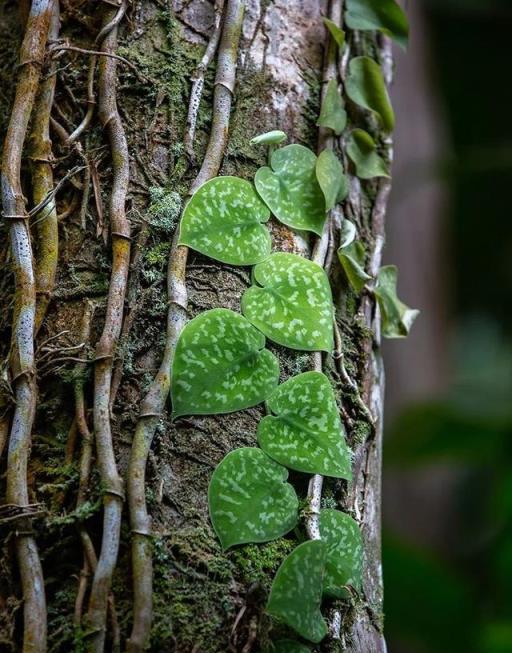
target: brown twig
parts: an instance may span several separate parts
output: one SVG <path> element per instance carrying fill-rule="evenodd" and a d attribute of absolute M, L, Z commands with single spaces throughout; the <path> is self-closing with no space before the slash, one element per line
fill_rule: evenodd
<path fill-rule="evenodd" d="M 113 163 L 113 178 L 110 202 L 110 214 L 113 261 L 104 328 L 96 348 L 94 386 L 94 425 L 97 460 L 104 492 L 104 512 L 101 550 L 90 594 L 87 617 L 87 628 L 90 635 L 89 650 L 100 653 L 104 650 L 108 601 L 113 572 L 117 561 L 120 534 L 122 506 L 124 493 L 122 480 L 118 472 L 113 443 L 109 406 L 114 355 L 122 326 L 126 290 L 130 259 L 130 226 L 126 216 L 125 208 L 129 177 L 129 163 L 127 143 L 116 100 L 116 60 L 110 57 L 101 57 L 99 65 L 99 117 L 109 137 Z M 102 52 L 113 53 L 117 45 L 118 26 L 116 25 L 105 38 L 102 45 Z M 104 25 L 108 25 L 118 12 L 108 7 L 104 15 Z"/>
<path fill-rule="evenodd" d="M 36 285 L 33 270 L 33 256 L 20 176 L 22 153 L 29 120 L 33 107 L 41 72 L 54 0 L 33 0 L 28 18 L 24 37 L 20 52 L 20 71 L 3 150 L 1 184 L 4 219 L 8 219 L 16 286 L 12 336 L 11 366 L 16 405 L 9 440 L 6 500 L 22 509 L 29 505 L 27 470 L 36 399 L 34 360 L 34 334 L 36 307 Z M 43 573 L 29 515 L 17 521 L 15 544 L 21 579 L 24 604 L 24 620 L 23 653 L 46 653 L 47 621 Z"/>
<path fill-rule="evenodd" d="M 193 146 L 197 120 L 204 84 L 205 74 L 216 52 L 221 33 L 222 20 L 222 16 L 225 0 L 216 0 L 215 4 L 214 25 L 209 41 L 202 58 L 196 69 L 192 78 L 192 84 L 184 140 L 185 151 L 191 162 L 194 162 L 195 156 Z"/>
<path fill-rule="evenodd" d="M 151 444 L 158 424 L 163 412 L 170 387 L 170 373 L 177 340 L 187 320 L 187 293 L 185 277 L 188 248 L 178 245 L 179 233 L 177 228 L 170 251 L 167 278 L 167 288 L 169 300 L 165 349 L 159 370 L 142 402 L 140 414 L 134 436 L 129 464 L 127 485 L 132 537 L 132 566 L 134 597 L 134 617 L 131 635 L 127 643 L 127 653 L 141 653 L 147 644 L 152 618 L 152 586 L 153 578 L 151 540 L 151 518 L 147 511 L 145 489 L 145 470 Z M 227 141 L 232 98 L 235 84 L 237 54 L 245 4 L 240 0 L 228 0 L 218 55 L 211 135 L 203 163 L 198 175 L 190 190 L 191 195 L 203 183 L 217 174 L 221 165 Z"/>
<path fill-rule="evenodd" d="M 33 271 L 33 257 L 20 177 L 21 158 L 29 119 L 33 108 L 42 65 L 53 5 L 53 0 L 33 0 L 20 53 L 20 72 L 4 146 L 2 165 L 2 200 L 4 217 L 9 223 L 16 286 L 11 357 L 11 366 L 16 404 L 9 441 L 6 501 L 19 507 L 23 511 L 29 504 L 27 469 L 36 400 L 36 391 L 34 373 L 34 334 L 36 303 L 36 286 Z M 24 514 L 17 522 L 15 544 L 21 578 L 24 604 L 24 620 L 23 651 L 46 652 L 46 604 L 42 569 L 32 529 L 30 514 Z"/>
<path fill-rule="evenodd" d="M 35 277 L 37 298 L 34 330 L 37 335 L 46 313 L 55 284 L 58 259 L 58 225 L 56 205 L 54 198 L 54 183 L 52 165 L 52 146 L 50 138 L 50 117 L 54 96 L 56 77 L 50 74 L 41 84 L 34 109 L 34 118 L 32 126 L 30 158 L 32 159 L 32 188 L 34 205 L 42 204 L 35 214 L 37 226 L 35 230 L 38 254 L 35 264 Z M 48 36 L 50 42 L 58 38 L 60 26 L 59 2 L 54 1 Z M 43 202 L 49 197 L 43 220 L 38 221 L 45 206 Z M 55 70 L 56 66 L 53 61 L 50 65 L 49 74 Z"/>

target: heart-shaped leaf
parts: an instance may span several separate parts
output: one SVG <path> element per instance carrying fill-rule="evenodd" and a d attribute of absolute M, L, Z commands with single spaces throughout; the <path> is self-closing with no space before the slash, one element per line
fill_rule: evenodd
<path fill-rule="evenodd" d="M 316 177 L 315 167 L 317 157 L 312 151 L 305 147 L 297 144 L 292 144 L 274 151 L 271 157 L 271 167 L 263 167 L 258 170 L 255 177 L 255 186 L 261 197 L 278 220 L 290 227 L 295 229 L 312 231 L 317 234 L 321 234 L 326 217 L 325 202 L 323 194 Z"/>
<path fill-rule="evenodd" d="M 386 164 L 377 152 L 377 148 L 375 143 L 371 136 L 363 130 L 359 129 L 354 129 L 350 134 L 347 143 L 347 154 L 353 162 L 356 168 L 356 173 L 359 178 L 364 179 L 370 179 L 376 177 L 389 177 L 388 170 Z"/>
<path fill-rule="evenodd" d="M 349 596 L 347 585 L 360 591 L 362 580 L 363 546 L 361 532 L 357 523 L 352 517 L 339 511 L 331 509 L 325 509 L 320 511 L 320 531 L 322 540 L 327 546 L 326 568 L 324 578 L 324 593 L 332 597 L 345 598 Z"/>
<path fill-rule="evenodd" d="M 262 224 L 270 218 L 270 212 L 255 191 L 253 185 L 247 181 L 237 177 L 227 176 L 213 178 L 200 186 L 186 206 L 182 217 L 180 229 L 180 243 L 219 261 L 234 265 L 252 265 L 265 259 L 271 252 L 271 238 L 267 227 Z"/>
<path fill-rule="evenodd" d="M 395 118 L 380 66 L 372 59 L 368 57 L 362 56 L 351 60 L 349 66 L 349 74 L 346 81 L 346 91 L 351 100 L 357 104 L 377 114 L 385 130 L 389 132 L 393 130 L 395 122 Z"/>
<path fill-rule="evenodd" d="M 406 16 L 398 4 L 393 0 L 347 0 L 345 18 L 347 26 L 356 30 L 380 30 L 395 40 L 404 49 L 407 45 L 409 28 Z"/>
<path fill-rule="evenodd" d="M 265 649 L 264 653 L 311 653 L 308 647 L 296 641 L 290 640 L 279 640 L 274 643 L 271 648 Z"/>
<path fill-rule="evenodd" d="M 346 126 L 347 116 L 344 106 L 343 99 L 338 89 L 337 83 L 335 79 L 331 79 L 327 85 L 325 96 L 322 102 L 321 110 L 319 118 L 316 125 L 329 128 L 339 136 Z"/>
<path fill-rule="evenodd" d="M 330 149 L 324 149 L 317 158 L 316 169 L 317 179 L 324 194 L 327 210 L 331 210 L 337 203 L 343 201 L 348 193 L 348 183 L 344 173 L 342 165 L 335 153 Z"/>
<path fill-rule="evenodd" d="M 228 309 L 219 308 L 202 313 L 187 324 L 181 334 L 177 344 L 172 369 L 171 393 L 174 417 L 183 415 L 228 413 L 253 406 L 265 400 L 277 385 L 279 377 L 279 364 L 275 356 L 265 348 L 265 337 L 242 316 Z"/>
<path fill-rule="evenodd" d="M 287 139 L 286 133 L 280 130 L 275 130 L 263 133 L 251 139 L 250 144 L 278 144 L 283 142 Z"/>
<path fill-rule="evenodd" d="M 417 309 L 411 309 L 398 299 L 397 292 L 397 278 L 398 272 L 396 266 L 391 265 L 380 268 L 375 289 L 375 295 L 379 304 L 382 318 L 382 332 L 385 337 L 392 338 L 402 338 L 408 335 L 414 321 L 419 313 Z"/>
<path fill-rule="evenodd" d="M 273 459 L 291 469 L 311 474 L 317 474 L 350 480 L 352 476 L 351 467 L 351 454 L 344 437 L 344 433 L 331 384 L 323 373 L 311 371 L 293 377 L 278 387 L 267 401 L 268 408 L 275 414 L 264 417 L 258 425 L 258 444 Z"/>
<path fill-rule="evenodd" d="M 276 253 L 253 268 L 253 279 L 258 284 L 246 290 L 242 298 L 242 311 L 249 321 L 273 341 L 286 347 L 306 351 L 331 351 L 333 344 L 332 322 L 333 318 L 332 297 L 329 281 L 323 269 L 315 263 L 297 255 L 285 253 Z"/>
<path fill-rule="evenodd" d="M 281 619 L 301 636 L 310 641 L 317 643 L 323 639 L 327 633 L 327 627 L 322 617 L 320 610 L 322 595 L 322 589 L 327 550 L 324 542 L 317 540 L 304 542 L 291 552 L 285 559 L 278 570 L 272 585 L 271 591 L 267 606 L 268 613 Z"/>
<path fill-rule="evenodd" d="M 272 460 L 260 449 L 247 447 L 231 451 L 215 469 L 210 483 L 208 495 L 211 521 L 224 549 L 240 544 L 270 541 L 279 538 L 295 527 L 298 517 L 298 501 L 295 491 L 291 485 L 287 482 L 288 470 Z"/>
<path fill-rule="evenodd" d="M 335 22 L 328 18 L 323 17 L 323 21 L 340 50 L 344 47 L 345 41 L 345 34 L 344 30 L 337 26 Z"/>

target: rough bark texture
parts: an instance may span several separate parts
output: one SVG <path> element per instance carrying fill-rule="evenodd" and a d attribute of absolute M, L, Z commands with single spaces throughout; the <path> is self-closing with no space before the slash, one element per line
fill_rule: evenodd
<path fill-rule="evenodd" d="M 87 168 L 64 185 L 57 198 L 60 229 L 60 255 L 55 289 L 48 313 L 36 341 L 38 399 L 29 470 L 30 503 L 43 503 L 46 513 L 33 523 L 45 575 L 48 606 L 48 650 L 54 653 L 84 650 L 85 633 L 76 625 L 84 599 L 76 605 L 78 587 L 90 587 L 91 564 L 83 564 L 81 543 L 86 532 L 99 552 L 102 524 L 101 486 L 96 464 L 77 508 L 82 445 L 88 451 L 87 426 L 75 418 L 75 398 L 84 387 L 87 422 L 92 429 L 93 351 L 103 328 L 111 262 L 109 200 L 113 170 L 107 135 L 96 118 L 76 146 L 64 142 L 86 113 L 89 55 L 66 50 L 59 56 L 52 133 L 55 179 L 59 180 L 76 164 Z M 137 67 L 138 74 L 118 61 L 118 107 L 128 142 L 131 175 L 126 213 L 132 227 L 132 255 L 123 330 L 114 365 L 115 398 L 111 423 L 119 472 L 125 474 L 141 400 L 161 361 L 167 304 L 165 280 L 166 260 L 181 205 L 197 172 L 185 154 L 183 144 L 192 76 L 204 52 L 214 21 L 214 5 L 203 1 L 134 1 L 119 29 L 119 53 Z M 148 507 L 152 517 L 154 566 L 154 616 L 149 650 L 160 653 L 219 653 L 227 651 L 259 651 L 278 630 L 264 612 L 265 598 L 278 565 L 295 544 L 292 538 L 223 553 L 207 519 L 207 488 L 214 466 L 234 447 L 255 445 L 255 430 L 264 410 L 256 408 L 232 415 L 182 418 L 172 424 L 167 413 L 159 422 L 146 472 Z M 382 594 L 380 560 L 380 481 L 383 373 L 377 346 L 375 306 L 369 296 L 360 301 L 348 289 L 336 264 L 332 274 L 346 372 L 359 387 L 357 391 L 331 360 L 324 367 L 336 388 L 349 440 L 355 452 L 355 486 L 337 480 L 324 481 L 323 504 L 348 511 L 361 522 L 365 543 L 364 594 L 352 603 L 325 606 L 342 614 L 340 638 L 329 638 L 314 650 L 380 653 L 386 649 L 382 635 Z M 324 36 L 321 14 L 326 8 L 314 0 L 247 0 L 228 144 L 221 172 L 250 178 L 265 161 L 265 151 L 249 144 L 250 137 L 268 129 L 284 129 L 292 141 L 316 147 Z M 222 265 L 191 252 L 187 270 L 190 317 L 217 305 L 239 311 L 240 295 L 250 282 L 248 270 Z M 0 518 L 2 541 L 0 564 L 0 651 L 21 651 L 22 616 L 20 583 L 14 560 L 13 534 Z M 343 209 L 358 226 L 369 253 L 369 266 L 379 266 L 387 188 L 376 181 L 360 184 L 352 178 L 352 191 Z M 118 628 L 123 646 L 131 625 L 130 531 L 124 510 L 119 557 L 110 601 L 106 650 L 116 650 Z M 21 34 L 14 2 L 5 2 L 0 10 L 1 95 L 0 134 L 5 131 Z M 101 18 L 93 2 L 79 3 L 63 1 L 61 37 L 82 48 L 93 49 Z M 13 293 L 6 225 L 1 224 L 0 287 L 2 361 L 8 359 L 9 322 Z M 200 164 L 208 142 L 215 68 L 213 62 L 206 72 L 204 92 L 197 121 L 195 157 Z M 310 243 L 274 222 L 272 227 L 275 249 L 308 254 Z M 273 348 L 281 359 L 283 379 L 311 368 L 311 356 Z M 353 38 L 353 53 L 379 55 L 381 45 L 373 34 Z M 0 405 L 10 410 L 9 382 L 4 372 Z M 84 313 L 94 311 L 90 337 L 84 344 Z M 305 498 L 308 480 L 296 475 L 297 489 Z M 371 425 L 360 398 L 377 420 Z M 174 192 L 159 199 L 158 188 Z"/>

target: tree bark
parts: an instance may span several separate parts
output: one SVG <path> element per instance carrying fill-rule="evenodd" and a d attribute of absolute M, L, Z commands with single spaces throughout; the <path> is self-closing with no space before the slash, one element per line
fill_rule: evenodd
<path fill-rule="evenodd" d="M 141 407 L 164 355 L 168 296 L 166 264 L 182 202 L 186 199 L 208 150 L 217 88 L 234 92 L 219 173 L 252 179 L 257 168 L 266 163 L 264 151 L 248 143 L 254 135 L 270 129 L 284 129 L 290 141 L 316 148 L 324 50 L 327 40 L 321 18 L 330 8 L 316 0 L 246 0 L 234 89 L 222 79 L 215 85 L 216 55 L 206 70 L 193 143 L 186 138 L 191 86 L 217 20 L 213 4 L 198 0 L 141 0 L 130 5 L 127 14 L 102 34 L 117 15 L 116 7 L 62 0 L 60 41 L 48 43 L 44 75 L 57 62 L 49 156 L 55 181 L 66 179 L 58 191 L 59 251 L 57 277 L 46 315 L 35 341 L 37 400 L 28 471 L 29 503 L 44 508 L 30 520 L 41 557 L 48 608 L 48 652 L 95 650 L 123 650 L 132 631 L 133 589 L 130 520 L 124 501 L 118 555 L 114 544 L 117 522 L 103 534 L 104 507 L 120 508 L 124 491 L 115 471 L 125 479 Z M 213 469 L 231 449 L 253 445 L 262 406 L 231 415 L 181 418 L 171 423 L 168 407 L 152 415 L 145 482 L 151 539 L 146 538 L 147 520 L 131 526 L 153 550 L 153 608 L 149 649 L 156 652 L 207 653 L 259 651 L 280 631 L 263 610 L 275 570 L 295 544 L 291 538 L 223 553 L 208 520 L 207 489 Z M 371 295 L 352 296 L 334 259 L 331 272 L 343 358 L 324 360 L 324 370 L 334 384 L 354 460 L 354 483 L 324 479 L 323 502 L 352 514 L 360 522 L 365 542 L 364 591 L 355 601 L 325 603 L 333 631 L 316 650 L 383 653 L 380 541 L 380 502 L 382 415 L 384 376 L 380 355 L 379 316 Z M 219 305 L 238 311 L 241 293 L 251 283 L 247 269 L 226 266 L 189 251 L 185 279 L 188 303 L 184 319 Z M 373 275 L 379 269 L 389 182 L 360 182 L 350 174 L 351 191 L 334 221 L 336 238 L 345 215 L 355 222 L 368 253 L 368 269 Z M 23 644 L 22 586 L 14 554 L 16 524 L 4 507 L 0 509 L 2 544 L 0 566 L 0 650 L 21 651 Z M 0 88 L 14 89 L 21 28 L 12 1 L 0 8 L 0 49 L 7 64 L 0 69 Z M 0 286 L 2 360 L 8 361 L 11 336 L 9 322 L 14 289 L 5 219 L 1 225 Z M 389 46 L 381 36 L 347 33 L 352 54 L 377 53 L 390 77 Z M 311 256 L 313 242 L 272 221 L 274 249 Z M 274 346 L 285 378 L 312 367 L 312 357 Z M 12 378 L 5 371 L 1 386 L 4 423 L 13 420 Z M 102 582 L 100 619 L 87 597 Z M 126 289 L 118 256 L 126 257 L 130 241 L 132 251 Z M 114 458 L 107 452 L 110 475 L 102 455 L 111 431 Z M 24 197 L 31 197 L 31 182 L 22 168 Z M 127 198 L 111 199 L 129 177 Z M 124 168 L 122 129 L 126 135 L 129 171 Z M 300 477 L 293 479 L 304 498 L 308 484 Z M 0 131 L 4 135 L 10 114 L 1 113 Z M 111 584 L 105 569 L 105 559 L 115 567 Z M 34 231 L 35 258 L 42 256 Z M 101 332 L 112 335 L 106 350 Z M 349 119 L 362 117 L 349 105 Z M 122 286 L 112 288 L 111 273 Z M 91 451 L 92 425 L 97 444 Z"/>

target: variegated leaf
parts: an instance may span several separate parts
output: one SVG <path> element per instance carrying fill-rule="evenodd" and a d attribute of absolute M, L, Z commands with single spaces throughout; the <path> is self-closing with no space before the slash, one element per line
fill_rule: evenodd
<path fill-rule="evenodd" d="M 333 318 L 332 297 L 329 281 L 323 269 L 315 263 L 297 255 L 285 253 L 275 253 L 254 268 L 252 277 L 257 284 L 246 290 L 242 298 L 242 311 L 249 321 L 273 341 L 289 348 L 307 351 L 331 351 L 333 344 L 332 322 Z"/>
<path fill-rule="evenodd" d="M 253 406 L 265 400 L 277 385 L 279 377 L 279 364 L 276 357 L 265 348 L 265 337 L 242 316 L 228 309 L 219 308 L 202 313 L 187 324 L 180 337 L 176 349 L 172 369 L 171 393 L 174 417 L 183 415 L 228 413 Z"/>
<path fill-rule="evenodd" d="M 311 474 L 317 474 L 350 480 L 352 476 L 351 467 L 351 454 L 345 440 L 344 433 L 331 384 L 323 373 L 310 371 L 291 378 L 276 389 L 267 401 L 268 408 L 275 414 L 264 417 L 258 427 L 258 442 L 262 449 L 273 459 L 291 469 Z"/>
<path fill-rule="evenodd" d="M 320 511 L 320 530 L 322 541 L 326 542 L 327 550 L 326 569 L 324 579 L 324 592 L 330 596 L 340 598 L 349 597 L 348 586 L 360 591 L 362 581 L 363 545 L 360 528 L 353 518 L 342 512 L 331 509 L 325 509 Z"/>
<path fill-rule="evenodd" d="M 302 145 L 292 144 L 274 151 L 271 158 L 271 167 L 263 167 L 258 170 L 255 177 L 255 185 L 259 194 L 277 219 L 293 229 L 308 230 L 320 235 L 326 218 L 325 200 L 315 174 L 316 156 L 312 151 Z"/>
<path fill-rule="evenodd" d="M 185 207 L 180 228 L 180 243 L 222 262 L 235 265 L 253 265 L 265 259 L 271 252 L 271 238 L 267 227 L 262 224 L 270 218 L 270 212 L 258 196 L 252 184 L 238 177 L 224 176 L 209 180 L 198 189 Z"/>
<path fill-rule="evenodd" d="M 285 559 L 279 569 L 273 582 L 267 606 L 267 610 L 271 615 L 279 618 L 304 638 L 315 643 L 320 642 L 327 633 L 327 627 L 322 617 L 320 610 L 327 549 L 325 543 L 319 540 L 306 541 L 291 552 Z"/>
<path fill-rule="evenodd" d="M 287 469 L 271 460 L 261 449 L 248 447 L 235 450 L 228 454 L 214 471 L 209 488 L 209 504 L 211 521 L 224 549 L 241 543 L 264 542 L 281 537 L 296 526 L 298 515 L 298 501 L 295 491 L 291 485 L 285 482 L 288 476 Z"/>

